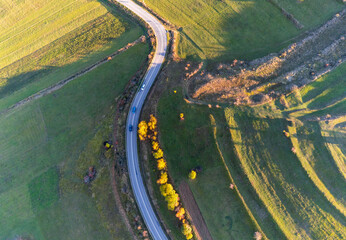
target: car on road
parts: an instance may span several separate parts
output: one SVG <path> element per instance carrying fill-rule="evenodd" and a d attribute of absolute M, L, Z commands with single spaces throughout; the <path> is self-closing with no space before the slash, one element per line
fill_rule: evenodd
<path fill-rule="evenodd" d="M 141 87 L 142 92 L 143 91 L 146 85 L 144 82 L 142 86 Z"/>
<path fill-rule="evenodd" d="M 136 112 L 136 108 L 135 105 L 132 109 L 132 113 L 135 113 Z"/>
<path fill-rule="evenodd" d="M 129 125 L 129 131 L 132 132 L 133 130 L 133 126 L 131 125 Z"/>

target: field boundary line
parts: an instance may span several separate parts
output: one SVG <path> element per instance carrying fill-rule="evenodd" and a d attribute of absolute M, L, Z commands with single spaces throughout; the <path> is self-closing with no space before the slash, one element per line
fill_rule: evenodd
<path fill-rule="evenodd" d="M 58 90 L 73 80 L 93 70 L 99 66 L 107 62 L 113 58 L 115 56 L 127 50 L 131 47 L 141 42 L 145 42 L 145 36 L 141 35 L 143 36 L 140 37 L 136 40 L 117 50 L 117 51 L 110 55 L 89 66 L 67 78 L 51 86 L 41 90 L 38 92 L 18 102 L 6 109 L 0 112 L 0 116 L 7 113 L 8 112 L 34 100 L 38 99 L 49 94 Z"/>

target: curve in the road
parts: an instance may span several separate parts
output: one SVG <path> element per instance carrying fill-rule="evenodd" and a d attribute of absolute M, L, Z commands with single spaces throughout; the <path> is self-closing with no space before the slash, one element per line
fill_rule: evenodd
<path fill-rule="evenodd" d="M 147 95 L 159 72 L 166 55 L 167 43 L 167 38 L 166 31 L 163 25 L 153 16 L 134 2 L 129 0 L 116 0 L 121 4 L 133 12 L 147 23 L 153 29 L 156 39 L 156 52 L 144 78 L 142 87 L 135 96 L 130 108 L 127 119 L 126 136 L 126 150 L 129 173 L 130 180 L 133 191 L 139 208 L 146 225 L 153 239 L 158 240 L 164 240 L 168 239 L 160 224 L 149 200 L 149 198 L 145 188 L 141 174 L 138 160 L 137 141 L 137 128 L 138 122 L 143 105 Z M 135 112 L 133 110 L 135 106 Z"/>

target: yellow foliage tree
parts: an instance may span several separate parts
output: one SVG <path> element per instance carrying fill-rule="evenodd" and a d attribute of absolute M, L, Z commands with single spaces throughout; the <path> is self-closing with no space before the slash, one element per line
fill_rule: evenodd
<path fill-rule="evenodd" d="M 152 148 L 155 152 L 156 151 L 159 149 L 159 143 L 156 141 L 152 141 Z"/>
<path fill-rule="evenodd" d="M 181 207 L 177 213 L 176 212 L 176 217 L 180 220 L 184 219 L 185 217 L 185 209 Z"/>
<path fill-rule="evenodd" d="M 189 174 L 189 179 L 193 180 L 194 179 L 195 179 L 197 174 L 196 171 L 192 170 L 191 170 Z"/>
<path fill-rule="evenodd" d="M 189 240 L 193 238 L 193 234 L 192 233 L 188 233 L 190 234 L 186 235 L 186 239 Z"/>
<path fill-rule="evenodd" d="M 175 192 L 175 190 L 174 190 L 172 185 L 168 183 L 161 185 L 160 188 L 161 195 L 165 197 L 168 195 L 176 193 Z"/>
<path fill-rule="evenodd" d="M 160 177 L 157 181 L 157 183 L 162 185 L 163 184 L 167 183 L 168 179 L 168 177 L 167 172 L 163 171 L 162 170 Z"/>
<path fill-rule="evenodd" d="M 190 225 L 188 223 L 184 223 L 182 227 L 182 233 L 186 236 L 187 236 L 192 233 L 192 229 Z"/>
<path fill-rule="evenodd" d="M 166 163 L 164 159 L 162 158 L 158 160 L 157 161 L 157 168 L 158 170 L 162 170 L 166 168 Z"/>
<path fill-rule="evenodd" d="M 171 194 L 167 195 L 165 199 L 167 202 L 167 206 L 169 210 L 173 211 L 179 204 L 179 199 L 180 199 L 178 194 L 177 194 L 174 189 Z"/>
<path fill-rule="evenodd" d="M 155 152 L 153 152 L 153 154 L 154 158 L 159 159 L 163 157 L 163 152 L 161 148 L 157 148 L 159 149 Z"/>
<path fill-rule="evenodd" d="M 150 117 L 150 121 L 149 119 L 148 125 L 150 130 L 153 131 L 156 129 L 157 124 L 157 120 L 151 113 Z"/>
<path fill-rule="evenodd" d="M 139 137 L 141 141 L 145 140 L 147 138 L 148 126 L 146 122 L 145 121 L 141 121 L 138 125 L 138 131 Z"/>

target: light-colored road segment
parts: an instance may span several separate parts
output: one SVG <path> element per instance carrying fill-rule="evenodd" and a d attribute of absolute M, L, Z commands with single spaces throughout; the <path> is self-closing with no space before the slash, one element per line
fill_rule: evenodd
<path fill-rule="evenodd" d="M 146 97 L 159 72 L 166 55 L 167 43 L 167 37 L 165 28 L 158 20 L 145 10 L 132 1 L 128 0 L 116 0 L 129 9 L 141 18 L 147 23 L 148 23 L 153 30 L 156 38 L 156 51 L 153 59 L 144 78 L 143 82 L 144 86 L 138 92 L 134 98 L 129 111 L 126 126 L 126 150 L 129 173 L 132 188 L 139 208 L 146 225 L 153 239 L 158 240 L 164 240 L 168 239 L 164 231 L 161 226 L 149 200 L 142 178 L 138 161 L 137 138 L 137 126 L 141 111 Z M 133 106 L 137 109 L 133 113 Z M 130 126 L 132 126 L 132 131 L 130 131 Z"/>

